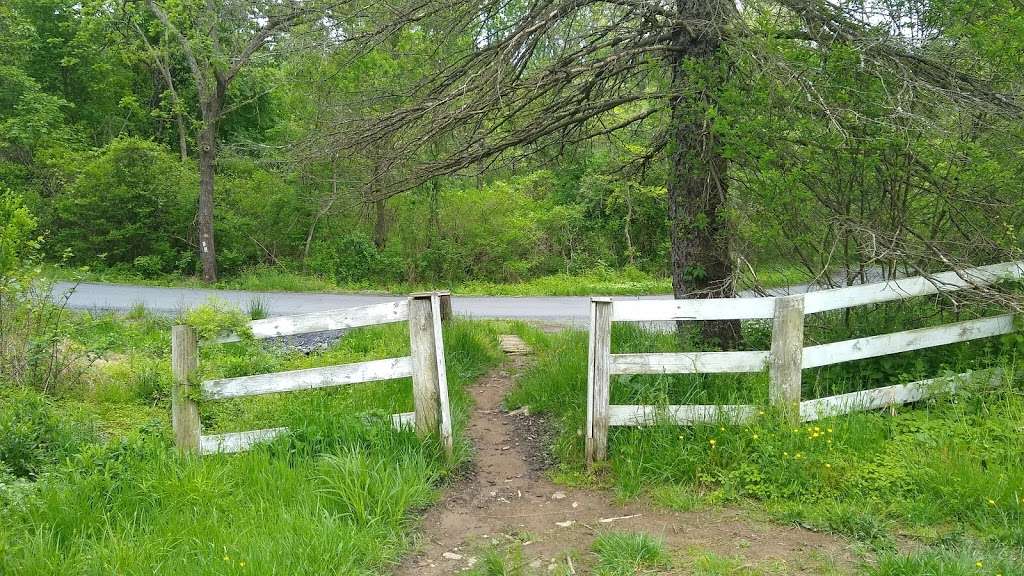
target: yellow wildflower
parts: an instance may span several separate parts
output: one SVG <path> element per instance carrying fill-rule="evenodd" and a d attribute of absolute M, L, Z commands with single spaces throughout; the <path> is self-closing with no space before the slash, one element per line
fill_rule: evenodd
<path fill-rule="evenodd" d="M 716 444 L 716 440 L 714 439 L 710 439 L 709 442 L 712 447 L 714 447 Z"/>

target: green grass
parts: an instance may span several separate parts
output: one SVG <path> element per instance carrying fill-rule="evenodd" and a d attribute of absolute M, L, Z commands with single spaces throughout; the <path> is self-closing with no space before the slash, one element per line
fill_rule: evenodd
<path fill-rule="evenodd" d="M 591 546 L 598 559 L 593 572 L 596 576 L 631 576 L 669 565 L 669 555 L 660 540 L 643 533 L 609 532 L 598 536 Z"/>
<path fill-rule="evenodd" d="M 554 449 L 560 460 L 554 477 L 563 482 L 609 487 L 623 499 L 649 495 L 656 502 L 682 511 L 723 504 L 753 507 L 780 522 L 793 523 L 853 538 L 867 549 L 886 554 L 891 564 L 925 562 L 897 554 L 901 540 L 913 537 L 929 550 L 947 553 L 944 543 L 953 538 L 973 545 L 983 563 L 1024 561 L 1024 440 L 1024 398 L 1020 376 L 1021 335 L 848 364 L 838 368 L 805 371 L 805 399 L 990 366 L 1004 367 L 1005 380 L 995 389 L 968 386 L 962 393 L 937 397 L 892 411 L 864 412 L 793 426 L 767 406 L 767 375 L 627 376 L 612 379 L 612 404 L 754 403 L 762 406 L 758 416 L 744 425 L 712 424 L 684 427 L 662 424 L 644 428 L 614 428 L 610 431 L 609 462 L 588 470 L 584 463 L 582 432 L 585 418 L 587 334 L 573 331 L 552 335 L 533 333 L 526 337 L 537 350 L 537 365 L 522 376 L 507 403 L 512 407 L 525 405 L 551 416 L 560 431 Z M 895 309 L 876 309 L 867 324 L 853 317 L 847 327 L 840 317 L 812 319 L 808 337 L 832 342 L 853 334 L 889 332 L 896 327 L 948 322 L 945 313 L 917 314 L 924 310 L 905 305 Z M 613 330 L 613 353 L 699 349 L 700 343 L 692 338 L 683 345 L 674 334 L 649 332 L 618 323 Z M 749 348 L 766 349 L 767 328 L 752 322 L 744 327 Z"/>
<path fill-rule="evenodd" d="M 460 295 L 523 296 L 570 296 L 670 294 L 673 288 L 669 278 L 655 276 L 636 270 L 605 271 L 582 275 L 557 274 L 514 282 L 496 282 L 484 280 L 427 283 L 419 282 L 386 282 L 374 281 L 339 283 L 327 277 L 297 273 L 271 267 L 255 267 L 232 277 L 223 278 L 215 284 L 216 288 L 248 291 L 345 293 L 354 292 L 401 294 L 432 290 L 448 290 Z M 171 275 L 149 278 L 121 269 L 66 270 L 50 266 L 46 271 L 48 276 L 58 279 L 74 279 L 93 282 L 125 283 L 147 285 L 204 288 L 210 287 L 196 278 Z M 810 280 L 807 274 L 792 268 L 778 268 L 772 267 L 759 272 L 757 279 L 761 286 L 769 288 L 805 282 Z M 753 286 L 753 279 L 747 274 L 740 279 L 741 288 Z"/>
<path fill-rule="evenodd" d="M 455 458 L 446 459 L 436 441 L 421 442 L 411 431 L 393 431 L 385 415 L 412 409 L 409 379 L 377 384 L 201 404 L 204 428 L 210 432 L 288 425 L 292 432 L 244 454 L 182 457 L 170 445 L 169 411 L 168 320 L 136 312 L 127 317 L 78 315 L 71 330 L 78 345 L 104 352 L 106 360 L 86 381 L 60 389 L 54 397 L 0 384 L 0 574 L 386 574 L 410 545 L 415 514 L 433 502 L 442 486 L 461 468 L 469 452 L 460 436 Z M 239 375 L 407 354 L 408 340 L 402 324 L 353 331 L 329 350 L 308 356 L 277 351 L 251 342 L 204 347 L 200 359 L 201 377 Z M 498 359 L 493 330 L 483 323 L 453 322 L 445 328 L 449 380 L 459 437 L 470 399 L 462 388 Z"/>

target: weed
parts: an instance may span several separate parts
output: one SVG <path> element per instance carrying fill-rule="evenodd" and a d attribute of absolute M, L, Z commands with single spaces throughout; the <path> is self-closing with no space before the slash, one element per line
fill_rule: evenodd
<path fill-rule="evenodd" d="M 592 549 L 599 558 L 594 570 L 595 576 L 632 576 L 655 568 L 668 566 L 669 558 L 662 542 L 649 535 L 641 533 L 611 532 L 600 535 L 593 541 Z"/>

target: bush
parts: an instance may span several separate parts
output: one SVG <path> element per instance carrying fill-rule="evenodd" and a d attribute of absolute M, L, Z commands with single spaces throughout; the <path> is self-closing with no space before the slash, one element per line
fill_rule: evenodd
<path fill-rule="evenodd" d="M 1 288 L 15 271 L 22 268 L 26 260 L 33 256 L 38 246 L 33 237 L 37 224 L 36 220 L 24 205 L 21 197 L 7 190 L 0 188 L 0 286 Z"/>
<path fill-rule="evenodd" d="M 94 262 L 102 257 L 106 264 L 135 266 L 138 272 L 147 275 L 171 271 L 183 260 L 182 253 L 191 251 L 184 240 L 191 221 L 196 190 L 195 178 L 192 171 L 159 145 L 135 138 L 123 138 L 111 142 L 80 170 L 74 183 L 56 198 L 55 237 L 60 246 L 71 250 L 74 260 L 80 262 Z"/>
<path fill-rule="evenodd" d="M 13 389 L 0 396 L 0 468 L 5 468 L 17 478 L 35 478 L 47 467 L 74 453 L 86 442 L 93 439 L 87 428 L 76 424 L 59 415 L 47 399 L 37 393 L 22 389 Z"/>
<path fill-rule="evenodd" d="M 340 235 L 330 240 L 320 240 L 313 246 L 308 264 L 312 271 L 333 278 L 340 283 L 365 281 L 372 279 L 384 279 L 401 269 L 401 264 L 385 253 L 379 250 L 366 235 L 356 232 L 345 235 Z"/>

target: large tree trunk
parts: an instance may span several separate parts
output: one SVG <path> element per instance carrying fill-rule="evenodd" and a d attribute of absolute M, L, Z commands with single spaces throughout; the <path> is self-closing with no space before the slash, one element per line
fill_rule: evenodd
<path fill-rule="evenodd" d="M 734 262 L 731 253 L 730 228 L 726 212 L 728 163 L 722 153 L 721 144 L 713 129 L 713 121 L 706 112 L 714 103 L 722 80 L 719 30 L 699 28 L 680 28 L 674 39 L 674 50 L 668 57 L 672 67 L 672 84 L 673 90 L 669 136 L 668 204 L 671 242 L 671 270 L 675 299 L 735 297 Z M 680 13 L 694 15 L 694 21 L 719 22 L 730 13 L 724 2 L 701 0 L 677 0 Z M 702 322 L 703 335 L 724 348 L 733 347 L 740 339 L 739 321 Z"/>
<path fill-rule="evenodd" d="M 217 281 L 217 267 L 213 225 L 214 211 L 214 182 L 216 154 L 216 121 L 206 121 L 199 135 L 199 155 L 200 187 L 198 213 L 199 253 L 202 269 L 202 275 L 204 282 L 211 283 Z"/>
<path fill-rule="evenodd" d="M 386 247 L 388 229 L 386 199 L 379 199 L 374 202 L 375 210 L 375 221 L 373 239 L 375 247 L 380 250 Z"/>

